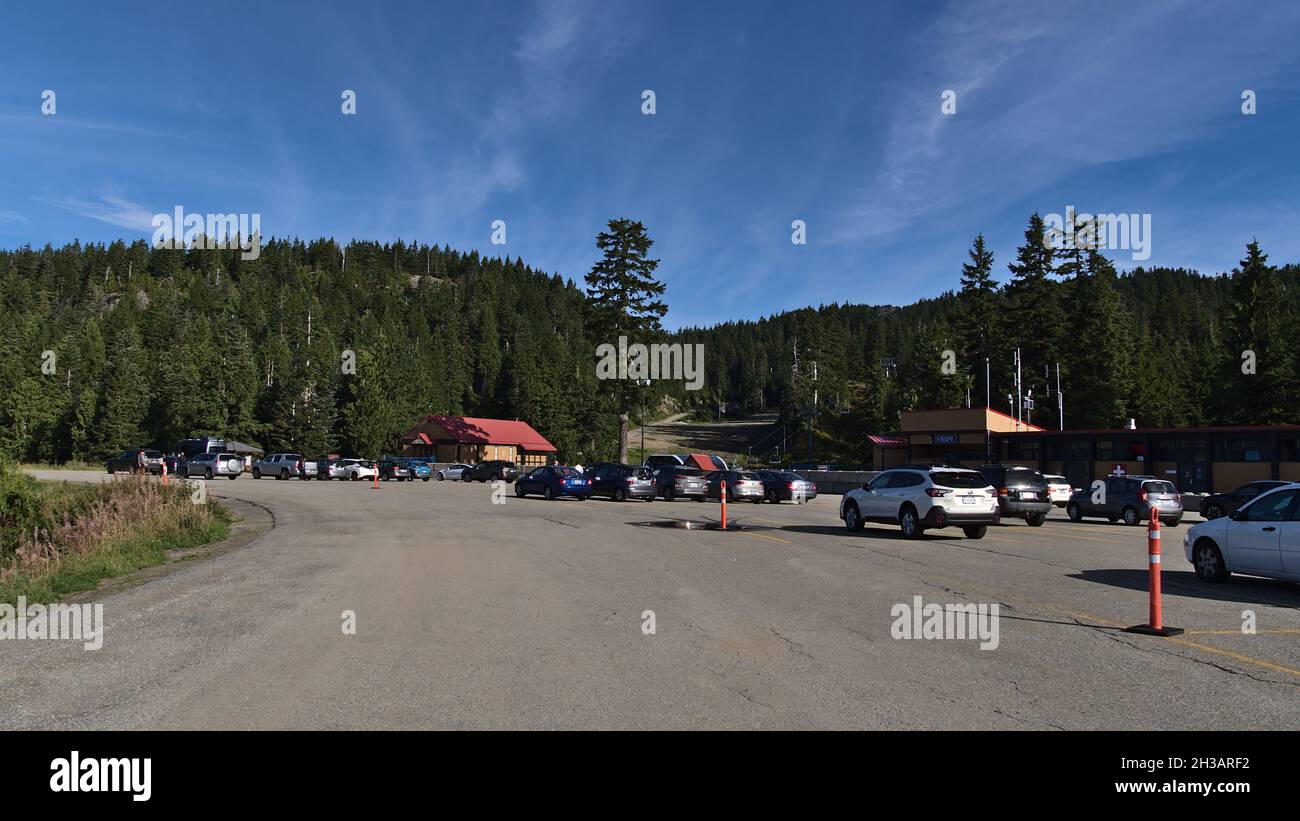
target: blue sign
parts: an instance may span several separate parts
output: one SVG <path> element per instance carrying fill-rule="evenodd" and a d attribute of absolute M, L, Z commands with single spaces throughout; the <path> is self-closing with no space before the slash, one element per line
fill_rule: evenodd
<path fill-rule="evenodd" d="M 934 434 L 932 437 L 932 444 L 958 444 L 958 434 Z"/>

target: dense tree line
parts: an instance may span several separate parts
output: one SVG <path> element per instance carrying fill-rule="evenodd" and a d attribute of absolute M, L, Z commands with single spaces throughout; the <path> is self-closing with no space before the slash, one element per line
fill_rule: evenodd
<path fill-rule="evenodd" d="M 4 455 L 34 461 L 94 460 L 135 445 L 169 447 L 181 437 L 209 434 L 310 454 L 338 451 L 371 456 L 398 450 L 397 436 L 430 412 L 526 419 L 552 440 L 567 458 L 608 458 L 615 446 L 616 420 L 610 416 L 595 383 L 584 293 L 570 281 L 531 269 L 521 262 L 421 245 L 320 241 L 267 241 L 256 260 L 241 260 L 239 250 L 155 250 L 143 242 L 0 251 L 0 449 Z"/>
<path fill-rule="evenodd" d="M 682 382 L 662 381 L 647 388 L 597 381 L 595 349 L 624 331 L 664 338 L 649 238 L 638 222 L 614 221 L 599 241 L 606 258 L 587 276 L 587 288 L 510 260 L 418 244 L 271 240 L 254 261 L 233 250 L 153 250 L 143 241 L 0 251 L 0 455 L 32 461 L 96 460 L 133 445 L 167 446 L 188 435 L 214 434 L 258 444 L 268 450 L 373 455 L 398 450 L 397 436 L 429 412 L 525 419 L 557 445 L 562 459 L 587 462 L 618 456 L 628 411 L 685 408 L 734 414 L 777 408 L 787 426 L 813 414 L 818 427 L 858 450 L 866 433 L 896 431 L 899 410 L 984 404 L 986 356 L 993 408 L 1008 409 L 1013 349 L 1021 348 L 1024 385 L 1040 400 L 1032 421 L 1056 427 L 1055 370 L 1059 362 L 1067 427 L 1114 427 L 1133 416 L 1144 426 L 1299 422 L 1300 348 L 1293 343 L 1300 269 L 1274 266 L 1253 242 L 1232 276 L 1208 276 L 1182 269 L 1138 269 L 1122 274 L 1098 251 L 1053 252 L 1042 245 L 1043 221 L 1034 215 L 1002 286 L 983 237 L 976 238 L 961 272 L 961 290 L 904 306 L 830 305 L 678 332 L 673 340 L 705 345 L 705 388 L 688 392 Z M 620 288 L 639 293 L 630 306 Z"/>
<path fill-rule="evenodd" d="M 1113 428 L 1133 417 L 1143 427 L 1219 424 L 1300 423 L 1300 350 L 1288 332 L 1300 317 L 1300 267 L 1271 267 L 1264 252 L 1252 241 L 1231 276 L 1211 276 L 1184 269 L 1139 268 L 1121 275 L 1103 252 L 1081 248 L 1054 252 L 1043 244 L 1044 222 L 1034 214 L 1002 285 L 983 235 L 975 238 L 961 273 L 961 289 L 908 306 L 826 305 L 749 321 L 683 331 L 708 345 L 709 400 L 739 415 L 767 407 L 780 408 L 786 426 L 805 426 L 808 413 L 847 451 L 860 454 L 865 434 L 896 431 L 900 410 L 985 404 L 1009 413 L 1015 348 L 1021 349 L 1023 390 L 1034 390 L 1033 423 L 1057 428 L 1056 370 L 1059 363 L 1066 428 Z M 952 351 L 952 373 L 945 372 L 945 352 Z"/>

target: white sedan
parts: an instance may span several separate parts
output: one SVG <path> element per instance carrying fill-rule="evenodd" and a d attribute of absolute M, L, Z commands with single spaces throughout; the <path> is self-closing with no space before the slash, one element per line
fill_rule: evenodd
<path fill-rule="evenodd" d="M 1300 483 L 1291 483 L 1258 496 L 1231 514 L 1194 525 L 1184 536 L 1184 553 L 1200 579 L 1212 582 L 1224 582 L 1234 573 L 1295 581 L 1300 581 Z"/>
<path fill-rule="evenodd" d="M 1050 500 L 1054 506 L 1063 508 L 1066 507 L 1073 492 L 1073 489 L 1068 479 L 1062 476 L 1045 474 L 1044 477 L 1047 483 L 1049 492 Z"/>
<path fill-rule="evenodd" d="M 439 470 L 436 474 L 437 481 L 450 480 L 458 480 L 462 479 L 462 473 L 471 467 L 468 465 L 456 463 Z"/>

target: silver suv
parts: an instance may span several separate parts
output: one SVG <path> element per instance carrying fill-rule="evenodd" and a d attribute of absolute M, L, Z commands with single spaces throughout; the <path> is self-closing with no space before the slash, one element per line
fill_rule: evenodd
<path fill-rule="evenodd" d="M 1073 494 L 1065 509 L 1071 521 L 1078 522 L 1087 517 L 1104 518 L 1111 522 L 1122 520 L 1125 524 L 1135 526 L 1148 522 L 1153 508 L 1158 511 L 1157 515 L 1163 525 L 1178 526 L 1184 513 L 1180 495 L 1172 483 L 1152 476 L 1127 476 L 1113 475 L 1107 477 L 1102 485 L 1083 489 Z"/>
<path fill-rule="evenodd" d="M 208 452 L 196 454 L 185 462 L 186 477 L 200 476 L 207 479 L 212 479 L 216 476 L 223 476 L 234 481 L 243 471 L 243 459 L 236 454 Z"/>

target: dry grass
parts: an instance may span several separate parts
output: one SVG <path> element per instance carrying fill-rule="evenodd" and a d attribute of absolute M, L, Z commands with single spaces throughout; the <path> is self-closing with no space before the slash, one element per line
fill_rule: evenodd
<path fill-rule="evenodd" d="M 14 472 L 5 475 L 5 501 L 0 530 L 0 602 L 14 603 L 20 594 L 30 601 L 52 602 L 72 592 L 94 588 L 100 580 L 166 561 L 168 551 L 223 539 L 228 533 L 228 515 L 213 502 L 193 503 L 190 489 L 180 482 L 167 487 L 155 480 L 142 477 L 125 478 L 98 485 L 35 482 Z"/>

